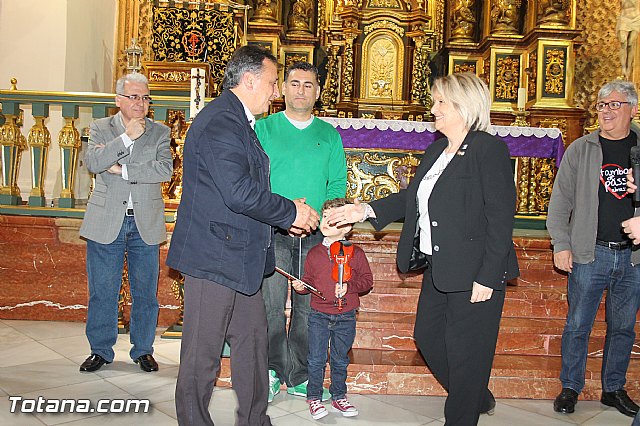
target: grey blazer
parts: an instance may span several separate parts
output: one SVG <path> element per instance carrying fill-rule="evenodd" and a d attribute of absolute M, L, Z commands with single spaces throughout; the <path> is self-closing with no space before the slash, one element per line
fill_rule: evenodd
<path fill-rule="evenodd" d="M 88 170 L 96 175 L 95 186 L 89 200 L 80 232 L 80 236 L 102 244 L 112 243 L 117 237 L 122 226 L 130 193 L 133 204 L 135 222 L 142 239 L 146 244 L 153 245 L 166 241 L 166 231 L 164 217 L 164 205 L 161 188 L 161 182 L 169 181 L 172 175 L 173 166 L 168 127 L 147 118 L 145 132 L 134 142 L 131 152 L 125 146 L 121 135 L 125 132 L 119 112 L 115 116 L 96 120 L 91 124 L 88 148 L 85 159 Z M 121 175 L 111 174 L 106 170 L 116 163 L 127 164 L 128 180 L 123 179 Z"/>

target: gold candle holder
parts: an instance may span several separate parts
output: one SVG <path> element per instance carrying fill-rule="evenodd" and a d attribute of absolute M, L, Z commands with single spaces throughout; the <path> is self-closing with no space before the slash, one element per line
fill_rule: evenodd
<path fill-rule="evenodd" d="M 525 127 L 529 127 L 530 123 L 527 121 L 526 117 L 530 115 L 530 112 L 527 111 L 523 108 L 518 108 L 518 109 L 512 112 L 512 115 L 516 116 L 515 117 L 515 121 L 510 124 L 512 126 Z"/>

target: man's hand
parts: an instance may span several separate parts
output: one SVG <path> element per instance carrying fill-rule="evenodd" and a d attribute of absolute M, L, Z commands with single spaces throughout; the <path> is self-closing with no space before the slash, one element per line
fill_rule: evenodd
<path fill-rule="evenodd" d="M 554 265 L 559 269 L 571 273 L 572 271 L 572 254 L 570 250 L 564 250 L 554 254 Z"/>
<path fill-rule="evenodd" d="M 116 163 L 113 165 L 108 169 L 107 168 L 107 172 L 112 173 L 110 174 L 122 175 L 122 167 L 120 164 Z"/>
<path fill-rule="evenodd" d="M 339 207 L 333 208 L 331 212 L 327 218 L 327 222 L 333 226 L 339 227 L 343 225 L 352 224 L 360 221 L 364 218 L 365 212 L 365 205 L 361 203 L 358 199 L 355 199 L 353 204 L 349 204 Z"/>
<path fill-rule="evenodd" d="M 290 234 L 299 235 L 310 232 L 316 229 L 319 223 L 319 216 L 316 211 L 305 203 L 306 199 L 301 197 L 300 199 L 292 200 L 296 207 L 296 217 L 289 231 Z"/>
<path fill-rule="evenodd" d="M 472 293 L 470 301 L 471 303 L 482 302 L 489 300 L 492 297 L 493 289 L 480 284 L 474 281 L 472 289 Z"/>
<path fill-rule="evenodd" d="M 628 234 L 629 238 L 633 240 L 633 244 L 640 244 L 640 217 L 634 217 L 622 222 L 623 231 Z"/>
<path fill-rule="evenodd" d="M 125 132 L 130 139 L 134 141 L 138 138 L 144 133 L 145 129 L 145 122 L 144 118 L 133 118 L 127 123 L 126 127 Z"/>

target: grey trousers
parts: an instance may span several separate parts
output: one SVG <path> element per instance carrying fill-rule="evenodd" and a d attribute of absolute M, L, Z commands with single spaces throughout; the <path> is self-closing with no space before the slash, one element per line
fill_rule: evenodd
<path fill-rule="evenodd" d="M 231 348 L 231 380 L 238 399 L 236 426 L 271 426 L 270 418 L 266 415 L 268 394 L 267 325 L 263 298 L 261 292 L 248 296 L 211 281 L 185 276 L 184 301 L 184 316 L 179 369 L 175 397 L 177 417 L 179 425 L 191 426 L 214 425 L 208 409 L 211 398 L 215 379 L 220 369 L 220 357 L 226 336 Z"/>

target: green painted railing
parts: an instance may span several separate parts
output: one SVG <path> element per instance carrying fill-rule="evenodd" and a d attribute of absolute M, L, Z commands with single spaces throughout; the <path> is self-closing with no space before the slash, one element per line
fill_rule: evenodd
<path fill-rule="evenodd" d="M 59 174 L 62 187 L 58 204 L 62 208 L 74 208 L 76 203 L 73 190 L 77 169 L 78 153 L 81 147 L 80 133 L 75 125 L 80 109 L 90 109 L 92 118 L 96 119 L 108 116 L 116 109 L 115 94 L 83 92 L 51 92 L 16 90 L 15 81 L 11 81 L 14 86 L 11 90 L 0 90 L 0 102 L 4 119 L 0 127 L 0 156 L 2 170 L 0 182 L 0 205 L 11 206 L 22 205 L 21 191 L 17 184 L 23 153 L 28 149 L 32 185 L 27 206 L 45 207 L 45 190 L 44 186 L 47 161 L 52 138 L 45 122 L 50 116 L 50 106 L 61 106 L 63 125 L 55 140 L 60 150 L 61 165 Z M 160 96 L 154 95 L 151 107 L 151 116 L 157 121 L 166 122 L 172 111 L 179 111 L 189 116 L 189 96 Z M 23 110 L 26 106 L 30 107 L 35 123 L 25 136 L 23 132 Z"/>

